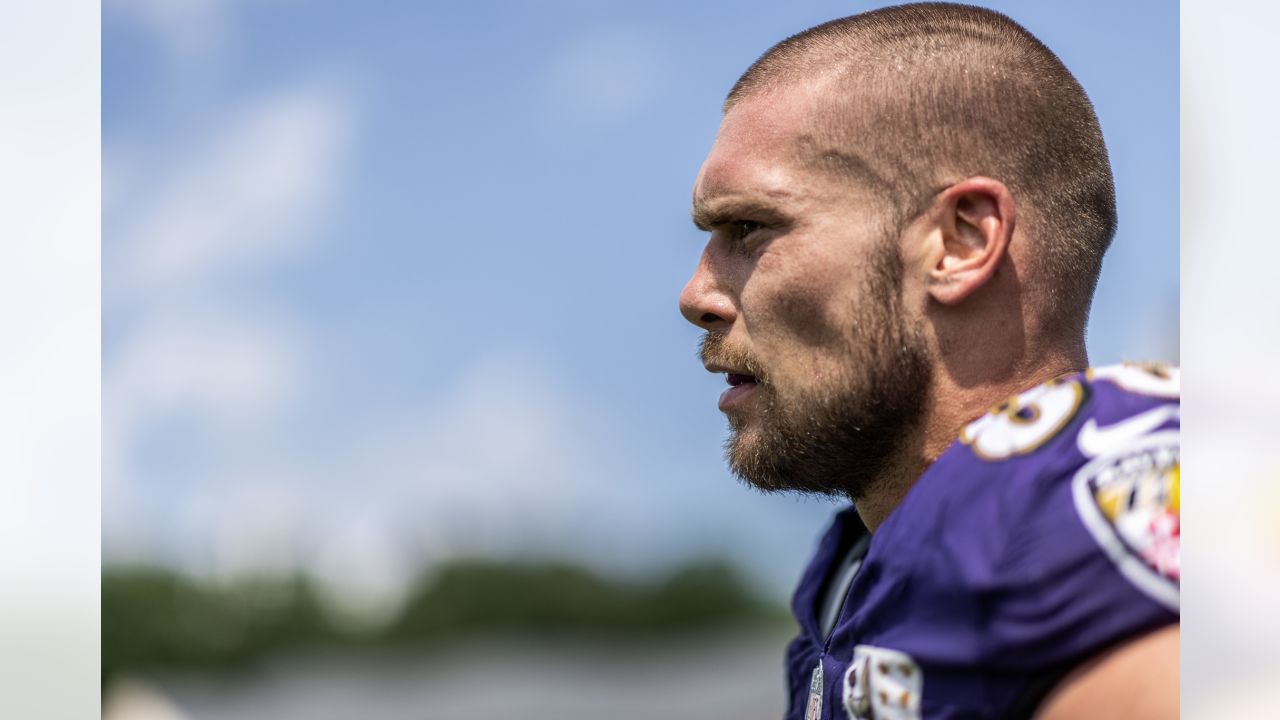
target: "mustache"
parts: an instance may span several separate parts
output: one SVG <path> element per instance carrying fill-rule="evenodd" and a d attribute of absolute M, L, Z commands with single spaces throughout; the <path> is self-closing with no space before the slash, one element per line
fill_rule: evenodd
<path fill-rule="evenodd" d="M 709 331 L 703 335 L 699 342 L 698 351 L 698 356 L 704 365 L 719 365 L 742 370 L 755 377 L 761 383 L 766 382 L 768 378 L 763 369 L 752 355 L 748 351 L 730 346 L 725 333 Z"/>

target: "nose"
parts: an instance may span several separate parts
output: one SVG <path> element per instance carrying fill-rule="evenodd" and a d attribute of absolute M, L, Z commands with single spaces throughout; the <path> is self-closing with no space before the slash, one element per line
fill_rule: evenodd
<path fill-rule="evenodd" d="M 716 273 L 712 271 L 711 248 L 703 252 L 693 275 L 684 288 L 680 296 L 680 306 L 683 316 L 691 323 L 705 330 L 727 330 L 736 319 L 736 310 L 732 297 L 720 285 Z"/>

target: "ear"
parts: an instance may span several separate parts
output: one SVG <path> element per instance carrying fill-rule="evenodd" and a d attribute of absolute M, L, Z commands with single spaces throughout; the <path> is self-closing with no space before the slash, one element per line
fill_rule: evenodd
<path fill-rule="evenodd" d="M 1005 259 L 1015 224 L 1015 210 L 1012 195 L 1001 181 L 975 175 L 952 185 L 936 197 L 933 207 L 926 215 L 930 220 L 926 236 L 927 290 L 934 299 L 945 305 L 957 305 L 989 282 Z"/>

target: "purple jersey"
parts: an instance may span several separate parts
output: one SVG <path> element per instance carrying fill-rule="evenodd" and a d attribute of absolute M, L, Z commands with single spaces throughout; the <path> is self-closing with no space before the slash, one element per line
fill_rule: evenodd
<path fill-rule="evenodd" d="M 1179 551 L 1179 373 L 1175 367 L 1124 364 L 1066 376 L 1013 397 L 966 427 L 961 436 L 918 480 L 903 501 L 867 542 L 859 542 L 866 532 L 852 508 L 840 512 L 820 543 L 792 601 L 800 632 L 787 651 L 789 719 L 997 718 L 1029 715 L 1045 692 L 1070 669 L 1118 642 L 1178 621 Z M 844 592 L 829 634 L 822 617 L 823 596 Z M 840 584 L 851 552 L 866 552 L 846 589 Z"/>

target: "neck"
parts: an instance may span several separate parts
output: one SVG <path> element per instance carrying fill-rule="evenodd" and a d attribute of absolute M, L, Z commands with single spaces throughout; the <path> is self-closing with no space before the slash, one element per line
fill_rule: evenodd
<path fill-rule="evenodd" d="M 977 383 L 962 383 L 942 365 L 937 368 L 920 425 L 902 443 L 898 459 L 890 464 L 881 478 L 861 497 L 852 498 L 863 524 L 873 533 L 898 506 L 926 469 L 949 447 L 955 442 L 964 426 L 1008 398 L 1059 376 L 1087 368 L 1087 359 L 1082 346 L 1077 350 L 1042 355 L 1037 362 L 1023 367 L 1013 367 Z"/>

